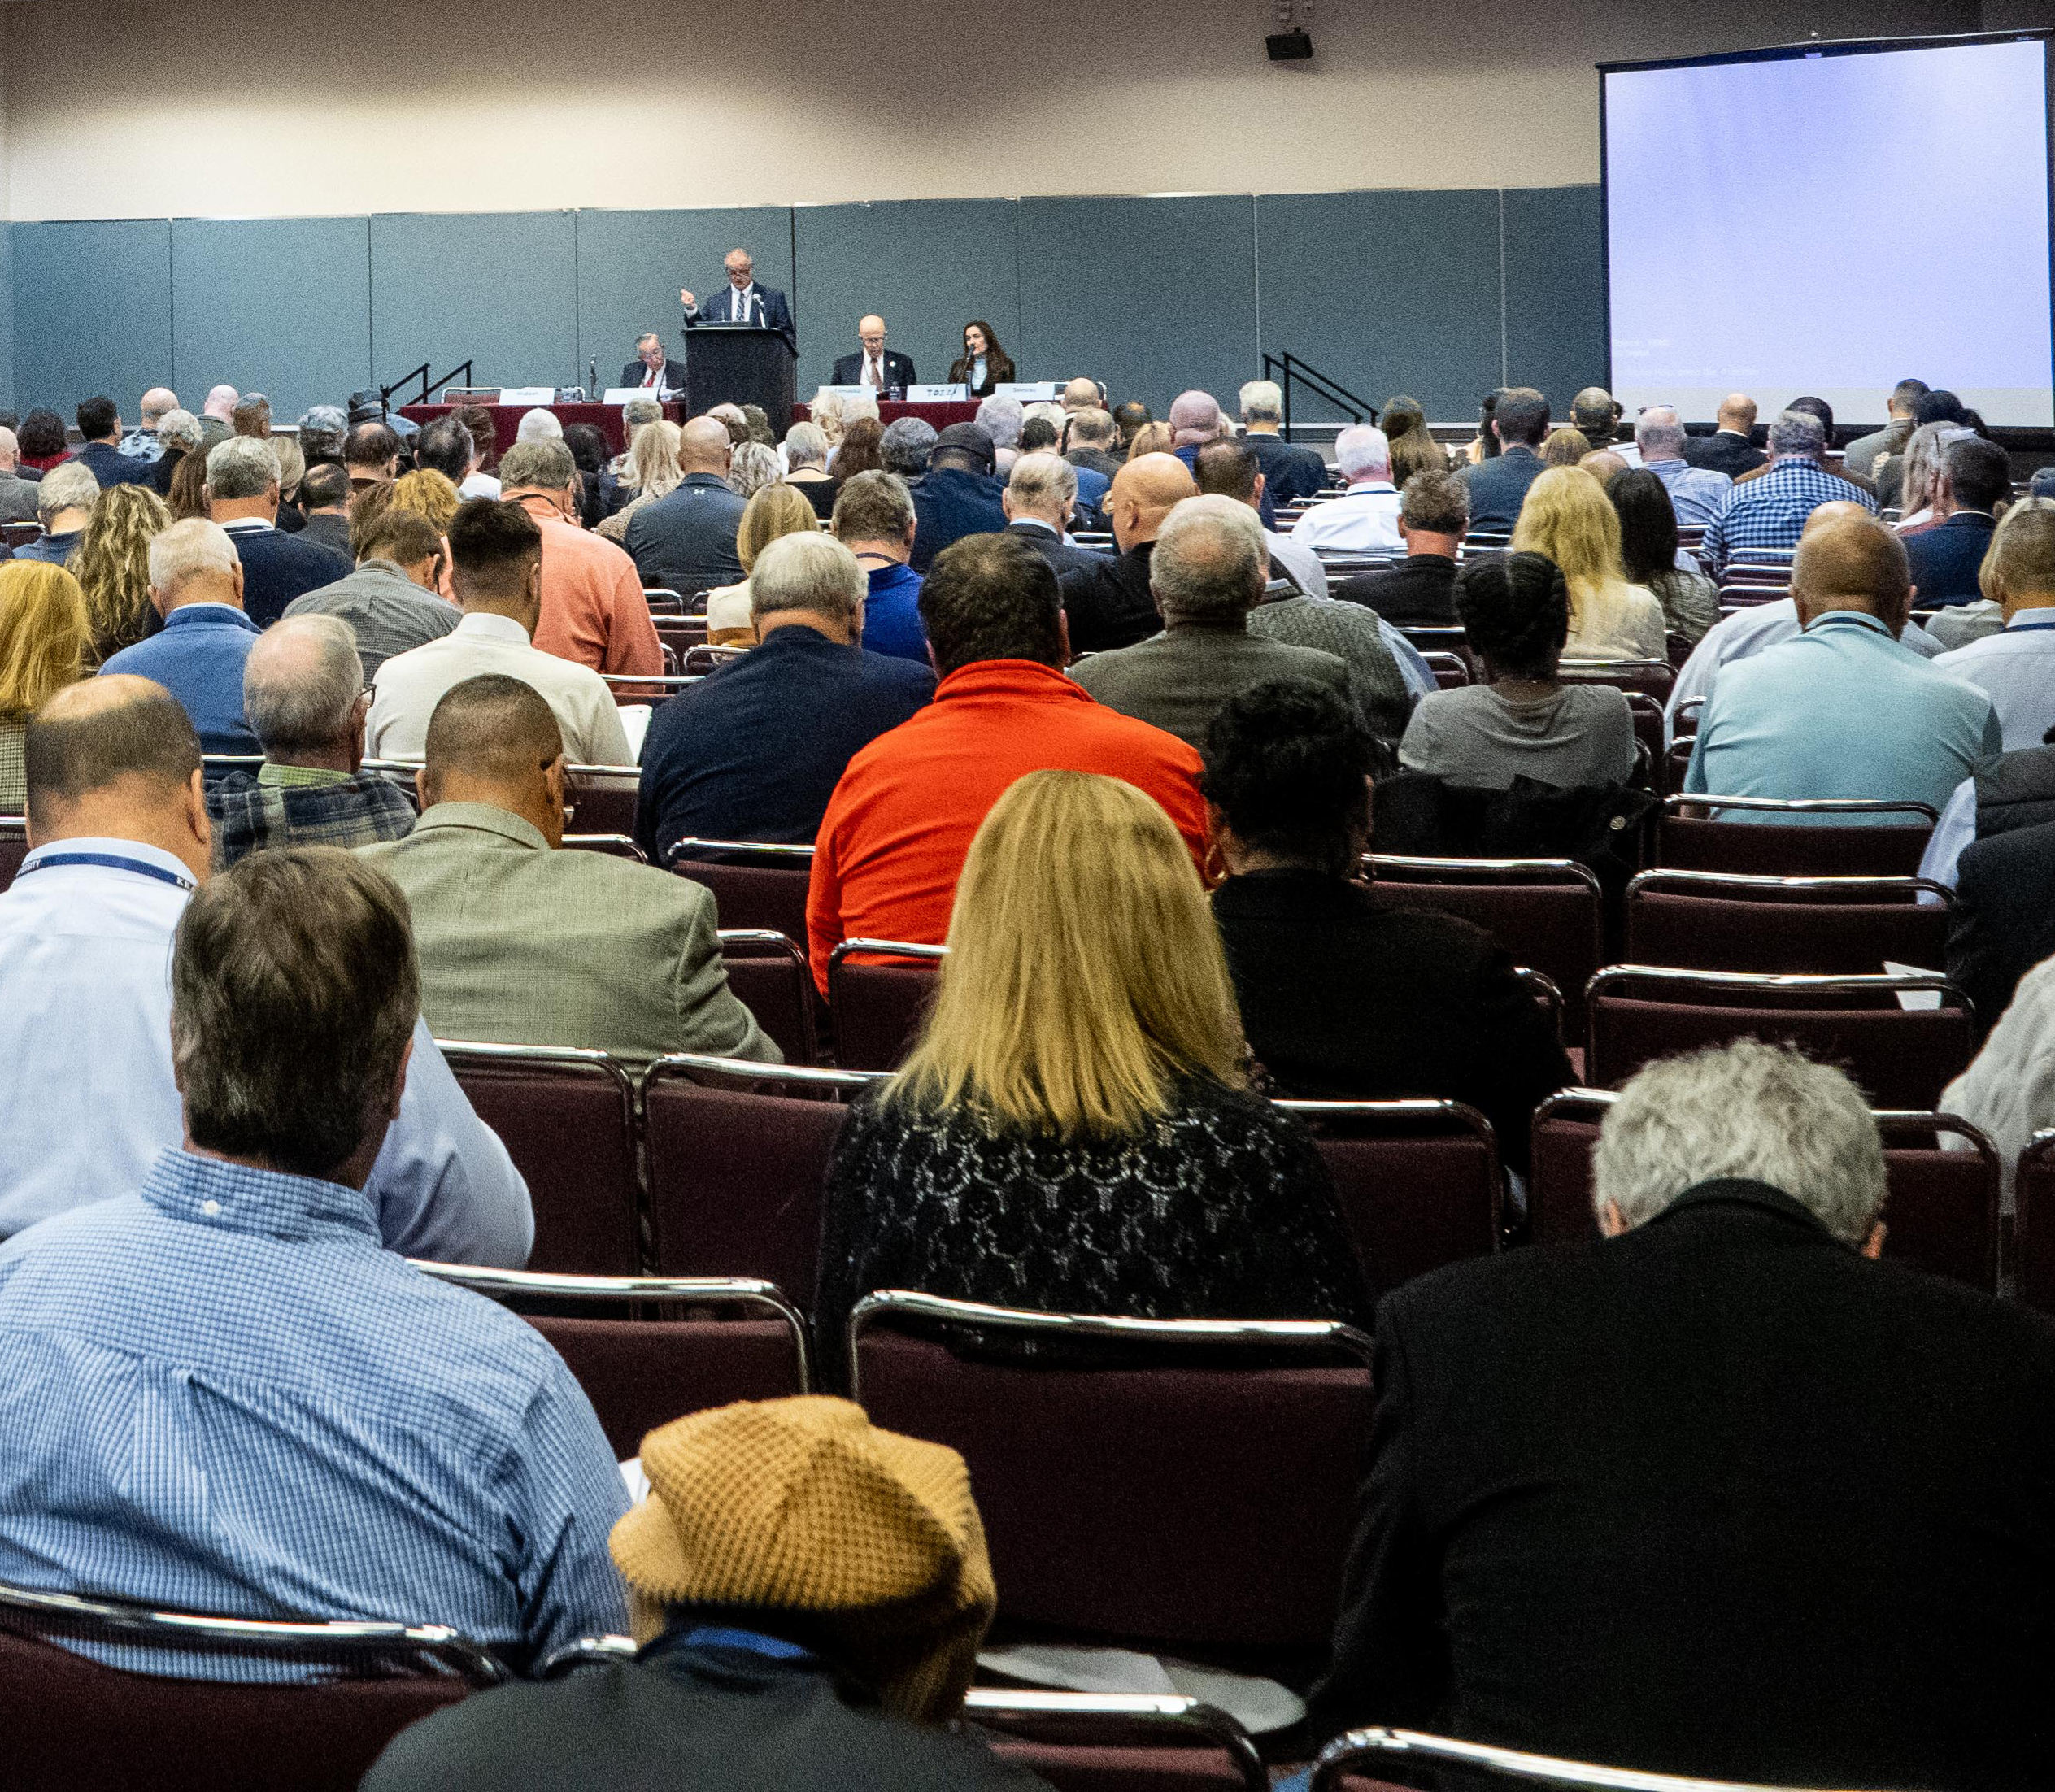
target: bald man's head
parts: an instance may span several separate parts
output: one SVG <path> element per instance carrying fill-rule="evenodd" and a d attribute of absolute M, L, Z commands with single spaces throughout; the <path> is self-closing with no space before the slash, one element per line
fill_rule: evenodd
<path fill-rule="evenodd" d="M 1830 526 L 1838 522 L 1874 520 L 1874 514 L 1861 503 L 1850 500 L 1835 500 L 1818 505 L 1809 515 L 1801 528 L 1801 540 L 1816 529 Z"/>
<path fill-rule="evenodd" d="M 1753 428 L 1757 415 L 1757 402 L 1745 393 L 1735 392 L 1730 394 L 1722 401 L 1715 417 L 1718 428 L 1745 434 Z"/>
<path fill-rule="evenodd" d="M 1580 458 L 1578 464 L 1604 484 L 1608 484 L 1618 474 L 1629 470 L 1630 464 L 1622 455 L 1609 449 L 1596 449 Z"/>
<path fill-rule="evenodd" d="M 1096 381 L 1087 376 L 1077 376 L 1067 382 L 1061 402 L 1066 411 L 1073 411 L 1099 408 L 1102 401 Z"/>
<path fill-rule="evenodd" d="M 1909 617 L 1912 590 L 1905 548 L 1896 534 L 1866 512 L 1855 519 L 1837 518 L 1808 527 L 1802 535 L 1793 561 L 1792 591 L 1801 627 L 1808 627 L 1820 616 L 1835 611 L 1855 611 L 1874 615 L 1897 636 Z"/>
<path fill-rule="evenodd" d="M 116 837 L 146 837 L 129 816 L 141 816 L 150 823 L 198 798 L 202 748 L 185 711 L 165 688 L 148 678 L 115 673 L 82 681 L 57 691 L 28 720 L 24 744 L 29 832 L 37 842 L 92 833 Z"/>
<path fill-rule="evenodd" d="M 683 475 L 705 474 L 724 477 L 729 469 L 733 450 L 733 437 L 725 421 L 709 415 L 690 419 L 681 428 L 677 455 L 679 468 Z"/>
<path fill-rule="evenodd" d="M 488 673 L 463 681 L 447 691 L 436 705 L 429 720 L 419 785 L 424 808 L 443 802 L 475 802 L 497 807 L 533 822 L 554 848 L 560 842 L 563 829 L 563 737 L 555 712 L 533 686 L 506 675 Z"/>
<path fill-rule="evenodd" d="M 1183 499 L 1197 494 L 1196 481 L 1182 461 L 1169 453 L 1152 453 L 1125 462 L 1115 476 L 1108 495 L 1107 506 L 1117 546 L 1124 552 L 1139 543 L 1155 542 L 1172 508 Z"/>

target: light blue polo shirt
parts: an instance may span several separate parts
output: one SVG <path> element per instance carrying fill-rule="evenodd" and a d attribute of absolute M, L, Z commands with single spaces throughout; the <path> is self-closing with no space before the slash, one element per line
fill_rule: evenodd
<path fill-rule="evenodd" d="M 1851 611 L 1827 612 L 1800 635 L 1724 668 L 1705 707 L 1685 781 L 1686 792 L 1776 798 L 1846 798 L 1918 801 L 1940 811 L 1979 759 L 2001 750 L 2003 731 L 1986 694 L 1949 676 L 1897 641 L 1875 616 Z M 1735 809 L 1720 819 L 1766 822 L 1859 820 L 1861 816 L 1779 816 Z"/>

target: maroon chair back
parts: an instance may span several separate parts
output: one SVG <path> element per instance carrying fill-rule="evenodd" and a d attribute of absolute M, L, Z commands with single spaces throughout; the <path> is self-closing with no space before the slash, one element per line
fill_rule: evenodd
<path fill-rule="evenodd" d="M 714 860 L 689 852 L 672 857 L 672 870 L 707 887 L 715 896 L 719 924 L 725 928 L 771 929 L 799 943 L 807 941 L 806 911 L 812 855 L 795 855 L 785 863 Z"/>
<path fill-rule="evenodd" d="M 1626 894 L 1625 959 L 1631 963 L 1775 973 L 1870 973 L 1881 971 L 1887 961 L 1938 970 L 1944 965 L 1949 916 L 1948 892 L 1917 880 L 1748 880 L 1705 874 L 1652 872 L 1635 876 Z M 1914 898 L 1923 890 L 1941 898 L 1935 906 L 1923 906 Z"/>
<path fill-rule="evenodd" d="M 844 1069 L 874 1072 L 895 1069 L 916 1039 L 934 994 L 941 947 L 911 947 L 899 942 L 845 941 L 831 955 L 828 976 L 829 1004 L 833 1018 L 837 1063 Z M 902 954 L 917 953 L 920 959 L 876 962 L 875 951 L 886 947 Z"/>
<path fill-rule="evenodd" d="M 2016 1177 L 2015 1249 L 2018 1294 L 2022 1300 L 2043 1311 L 2055 1312 L 2055 1131 L 2039 1132 L 2020 1159 Z"/>
<path fill-rule="evenodd" d="M 1568 860 L 1453 860 L 1371 855 L 1367 860 L 1371 897 L 1385 906 L 1434 909 L 1471 922 L 1495 935 L 1518 965 L 1539 971 L 1550 978 L 1564 994 L 1566 1024 L 1574 1037 L 1583 1030 L 1583 990 L 1604 962 L 1602 895 L 1598 880 L 1587 868 Z"/>
<path fill-rule="evenodd" d="M 1286 1100 L 1277 1104 L 1308 1122 L 1331 1177 L 1366 1281 L 1376 1295 L 1443 1264 L 1490 1254 L 1498 1248 L 1504 1184 L 1491 1124 L 1474 1110 L 1448 1100 L 1356 1103 Z"/>
<path fill-rule="evenodd" d="M 1917 874 L 1934 824 L 1933 812 L 1919 805 L 1904 806 L 1901 820 L 1793 821 L 1732 820 L 1744 811 L 1724 807 L 1722 819 L 1684 811 L 1706 802 L 1701 797 L 1672 797 L 1666 801 L 1657 827 L 1657 863 L 1665 869 L 1686 869 L 1786 876 L 1911 876 Z"/>
<path fill-rule="evenodd" d="M 681 657 L 693 647 L 707 644 L 708 631 L 702 601 L 699 602 L 699 614 L 682 615 L 655 615 L 651 619 L 660 643 Z M 689 594 L 684 602 L 691 607 L 695 594 Z"/>
<path fill-rule="evenodd" d="M 1662 781 L 1667 772 L 1664 711 L 1661 700 L 1636 689 L 1625 691 L 1636 741 L 1648 755 L 1648 764 L 1657 794 L 1665 794 L 1670 786 Z"/>
<path fill-rule="evenodd" d="M 2000 1163 L 1995 1149 L 1982 1132 L 1952 1115 L 1888 1111 L 1876 1116 L 1884 1138 L 1887 1185 L 1885 1257 L 1995 1293 L 1997 1286 L 2001 1188 Z M 1550 1098 L 1538 1108 L 1532 1131 L 1532 1156 L 1528 1186 L 1531 1237 L 1536 1245 L 1595 1237 L 1598 1233 L 1592 1204 L 1591 1154 L 1609 1098 L 1592 1092 L 1572 1090 Z M 1944 1134 L 1961 1141 L 1966 1149 L 1944 1150 L 1940 1142 Z"/>
<path fill-rule="evenodd" d="M 802 1308 L 810 1306 L 816 1283 L 822 1188 L 845 1109 L 841 1099 L 862 1086 L 859 1081 L 824 1072 L 797 1077 L 764 1066 L 761 1077 L 742 1066 L 729 1077 L 699 1067 L 704 1062 L 683 1057 L 658 1060 L 644 1081 L 644 1102 L 655 1268 L 664 1275 L 755 1277 L 773 1283 Z"/>
<path fill-rule="evenodd" d="M 480 1117 L 498 1133 L 528 1184 L 534 1214 L 536 1237 L 528 1266 L 538 1271 L 603 1275 L 630 1274 L 642 1267 L 638 1216 L 639 1184 L 633 1087 L 620 1063 L 598 1051 L 443 1042 L 444 1055 Z"/>
<path fill-rule="evenodd" d="M 569 776 L 567 798 L 577 831 L 582 834 L 613 834 L 633 837 L 635 830 L 638 778 L 630 775 L 605 776 L 587 770 L 576 770 Z"/>
<path fill-rule="evenodd" d="M 1718 972 L 1657 972 L 1653 968 L 1616 967 L 1599 973 L 1587 991 L 1587 1083 L 1615 1088 L 1649 1061 L 1746 1037 L 1793 1044 L 1809 1056 L 1846 1068 L 1874 1107 L 1925 1111 L 1936 1107 L 1945 1085 L 1967 1067 L 1974 1050 L 1974 1018 L 1966 998 L 1936 977 L 1914 983 L 1942 987 L 1944 1006 L 1927 1011 L 1858 1005 L 1888 981 L 1848 979 L 1844 1007 L 1797 1006 L 1834 997 L 1827 980 L 1785 992 L 1769 982 Z"/>
<path fill-rule="evenodd" d="M 471 1689 L 461 1680 L 428 1675 L 287 1685 L 242 1685 L 135 1673 L 106 1666 L 63 1647 L 0 1627 L 0 1706 L 7 1713 L 5 1782 L 11 1792 L 82 1792 L 85 1788 L 147 1785 L 156 1792 L 350 1792 L 388 1742 L 403 1729 L 464 1697 Z"/>
<path fill-rule="evenodd" d="M 1561 663 L 1560 674 L 1565 683 L 1604 684 L 1652 699 L 1658 710 L 1668 698 L 1675 678 L 1675 671 L 1669 662 L 1666 655 L 1661 660 L 1624 659 L 1621 660 L 1565 659 Z"/>
<path fill-rule="evenodd" d="M 1001 1623 L 1088 1637 L 1313 1663 L 1328 1649 L 1366 1458 L 1372 1398 L 1367 1367 L 1226 1367 L 1215 1344 L 1202 1363 L 1173 1346 L 1145 1366 L 1075 1368 L 960 1355 L 938 1340 L 885 1326 L 865 1302 L 853 1320 L 856 1396 L 878 1425 L 951 1445 L 969 1464 L 999 1590 Z M 1368 1340 L 1334 1328 L 1365 1351 Z"/>
<path fill-rule="evenodd" d="M 808 1065 L 818 1061 L 814 983 L 803 953 L 790 938 L 772 929 L 720 929 L 725 971 L 732 992 L 750 1011 L 790 1064 Z"/>

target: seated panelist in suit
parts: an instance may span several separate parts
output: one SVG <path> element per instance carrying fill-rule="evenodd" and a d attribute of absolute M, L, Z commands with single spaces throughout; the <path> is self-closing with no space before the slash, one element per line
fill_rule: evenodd
<path fill-rule="evenodd" d="M 727 286 L 701 307 L 690 289 L 680 289 L 686 328 L 700 324 L 754 324 L 777 331 L 796 352 L 796 332 L 790 306 L 784 293 L 755 283 L 753 273 L 753 257 L 747 249 L 735 249 L 723 259 Z"/>
<path fill-rule="evenodd" d="M 999 385 L 1013 383 L 1017 376 L 1013 362 L 1005 354 L 990 324 L 977 320 L 966 324 L 964 330 L 964 353 L 949 369 L 948 382 L 966 384 L 971 396 L 981 398 L 992 395 Z"/>
<path fill-rule="evenodd" d="M 653 331 L 644 333 L 636 339 L 637 358 L 625 365 L 620 384 L 622 388 L 648 388 L 661 402 L 682 397 L 686 385 L 686 369 L 683 363 L 668 361 L 658 334 Z"/>
<path fill-rule="evenodd" d="M 910 358 L 886 348 L 886 326 L 882 317 L 872 314 L 861 319 L 859 324 L 860 351 L 838 358 L 834 364 L 832 384 L 838 386 L 867 386 L 883 394 L 896 387 L 903 392 L 916 382 L 915 366 Z"/>

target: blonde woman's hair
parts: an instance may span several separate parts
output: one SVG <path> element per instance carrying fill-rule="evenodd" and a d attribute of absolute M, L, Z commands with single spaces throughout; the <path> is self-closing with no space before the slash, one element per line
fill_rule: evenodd
<path fill-rule="evenodd" d="M 844 403 L 840 395 L 823 388 L 817 390 L 808 407 L 810 420 L 822 433 L 831 449 L 841 441 L 844 424 Z"/>
<path fill-rule="evenodd" d="M 133 482 L 109 487 L 95 502 L 71 564 L 71 572 L 81 592 L 95 657 L 101 659 L 145 637 L 149 611 L 148 552 L 150 542 L 174 520 L 170 506 L 150 487 Z"/>
<path fill-rule="evenodd" d="M 424 517 L 440 534 L 445 534 L 463 501 L 455 485 L 440 472 L 424 468 L 408 472 L 394 482 L 391 507 L 404 509 Z"/>
<path fill-rule="evenodd" d="M 819 519 L 804 495 L 794 487 L 781 483 L 763 486 L 749 499 L 738 527 L 737 556 L 746 572 L 752 568 L 756 557 L 770 542 L 789 533 L 818 530 Z"/>
<path fill-rule="evenodd" d="M 656 497 L 667 494 L 681 484 L 682 476 L 677 460 L 681 432 L 680 426 L 668 420 L 660 420 L 641 427 L 630 448 L 621 483 L 644 496 Z"/>
<path fill-rule="evenodd" d="M 1581 431 L 1569 425 L 1556 428 L 1545 439 L 1541 448 L 1541 457 L 1545 467 L 1575 466 L 1592 450 L 1592 444 Z"/>
<path fill-rule="evenodd" d="M 1135 460 L 1147 454 L 1157 452 L 1171 453 L 1175 437 L 1167 424 L 1152 420 L 1137 431 L 1126 455 L 1128 460 Z"/>
<path fill-rule="evenodd" d="M 0 566 L 0 719 L 22 723 L 55 692 L 81 678 L 90 646 L 86 607 L 78 581 L 67 569 L 54 564 L 17 559 Z"/>
<path fill-rule="evenodd" d="M 1597 477 L 1581 468 L 1571 466 L 1546 469 L 1530 486 L 1513 534 L 1512 550 L 1539 552 L 1553 562 L 1564 574 L 1570 597 L 1570 638 L 1615 639 L 1624 628 L 1631 587 L 1625 579 L 1618 515 Z"/>
<path fill-rule="evenodd" d="M 1203 1076 L 1232 1087 L 1246 1087 L 1239 1019 L 1219 937 L 1189 849 L 1160 805 L 1131 785 L 1109 776 L 1047 769 L 1018 779 L 994 806 L 973 838 L 958 884 L 935 1003 L 919 1040 L 883 1098 L 930 1111 L 965 1110 L 990 1130 L 1023 1129 L 1062 1137 L 1134 1135 L 1169 1109 L 1178 1079 Z"/>

